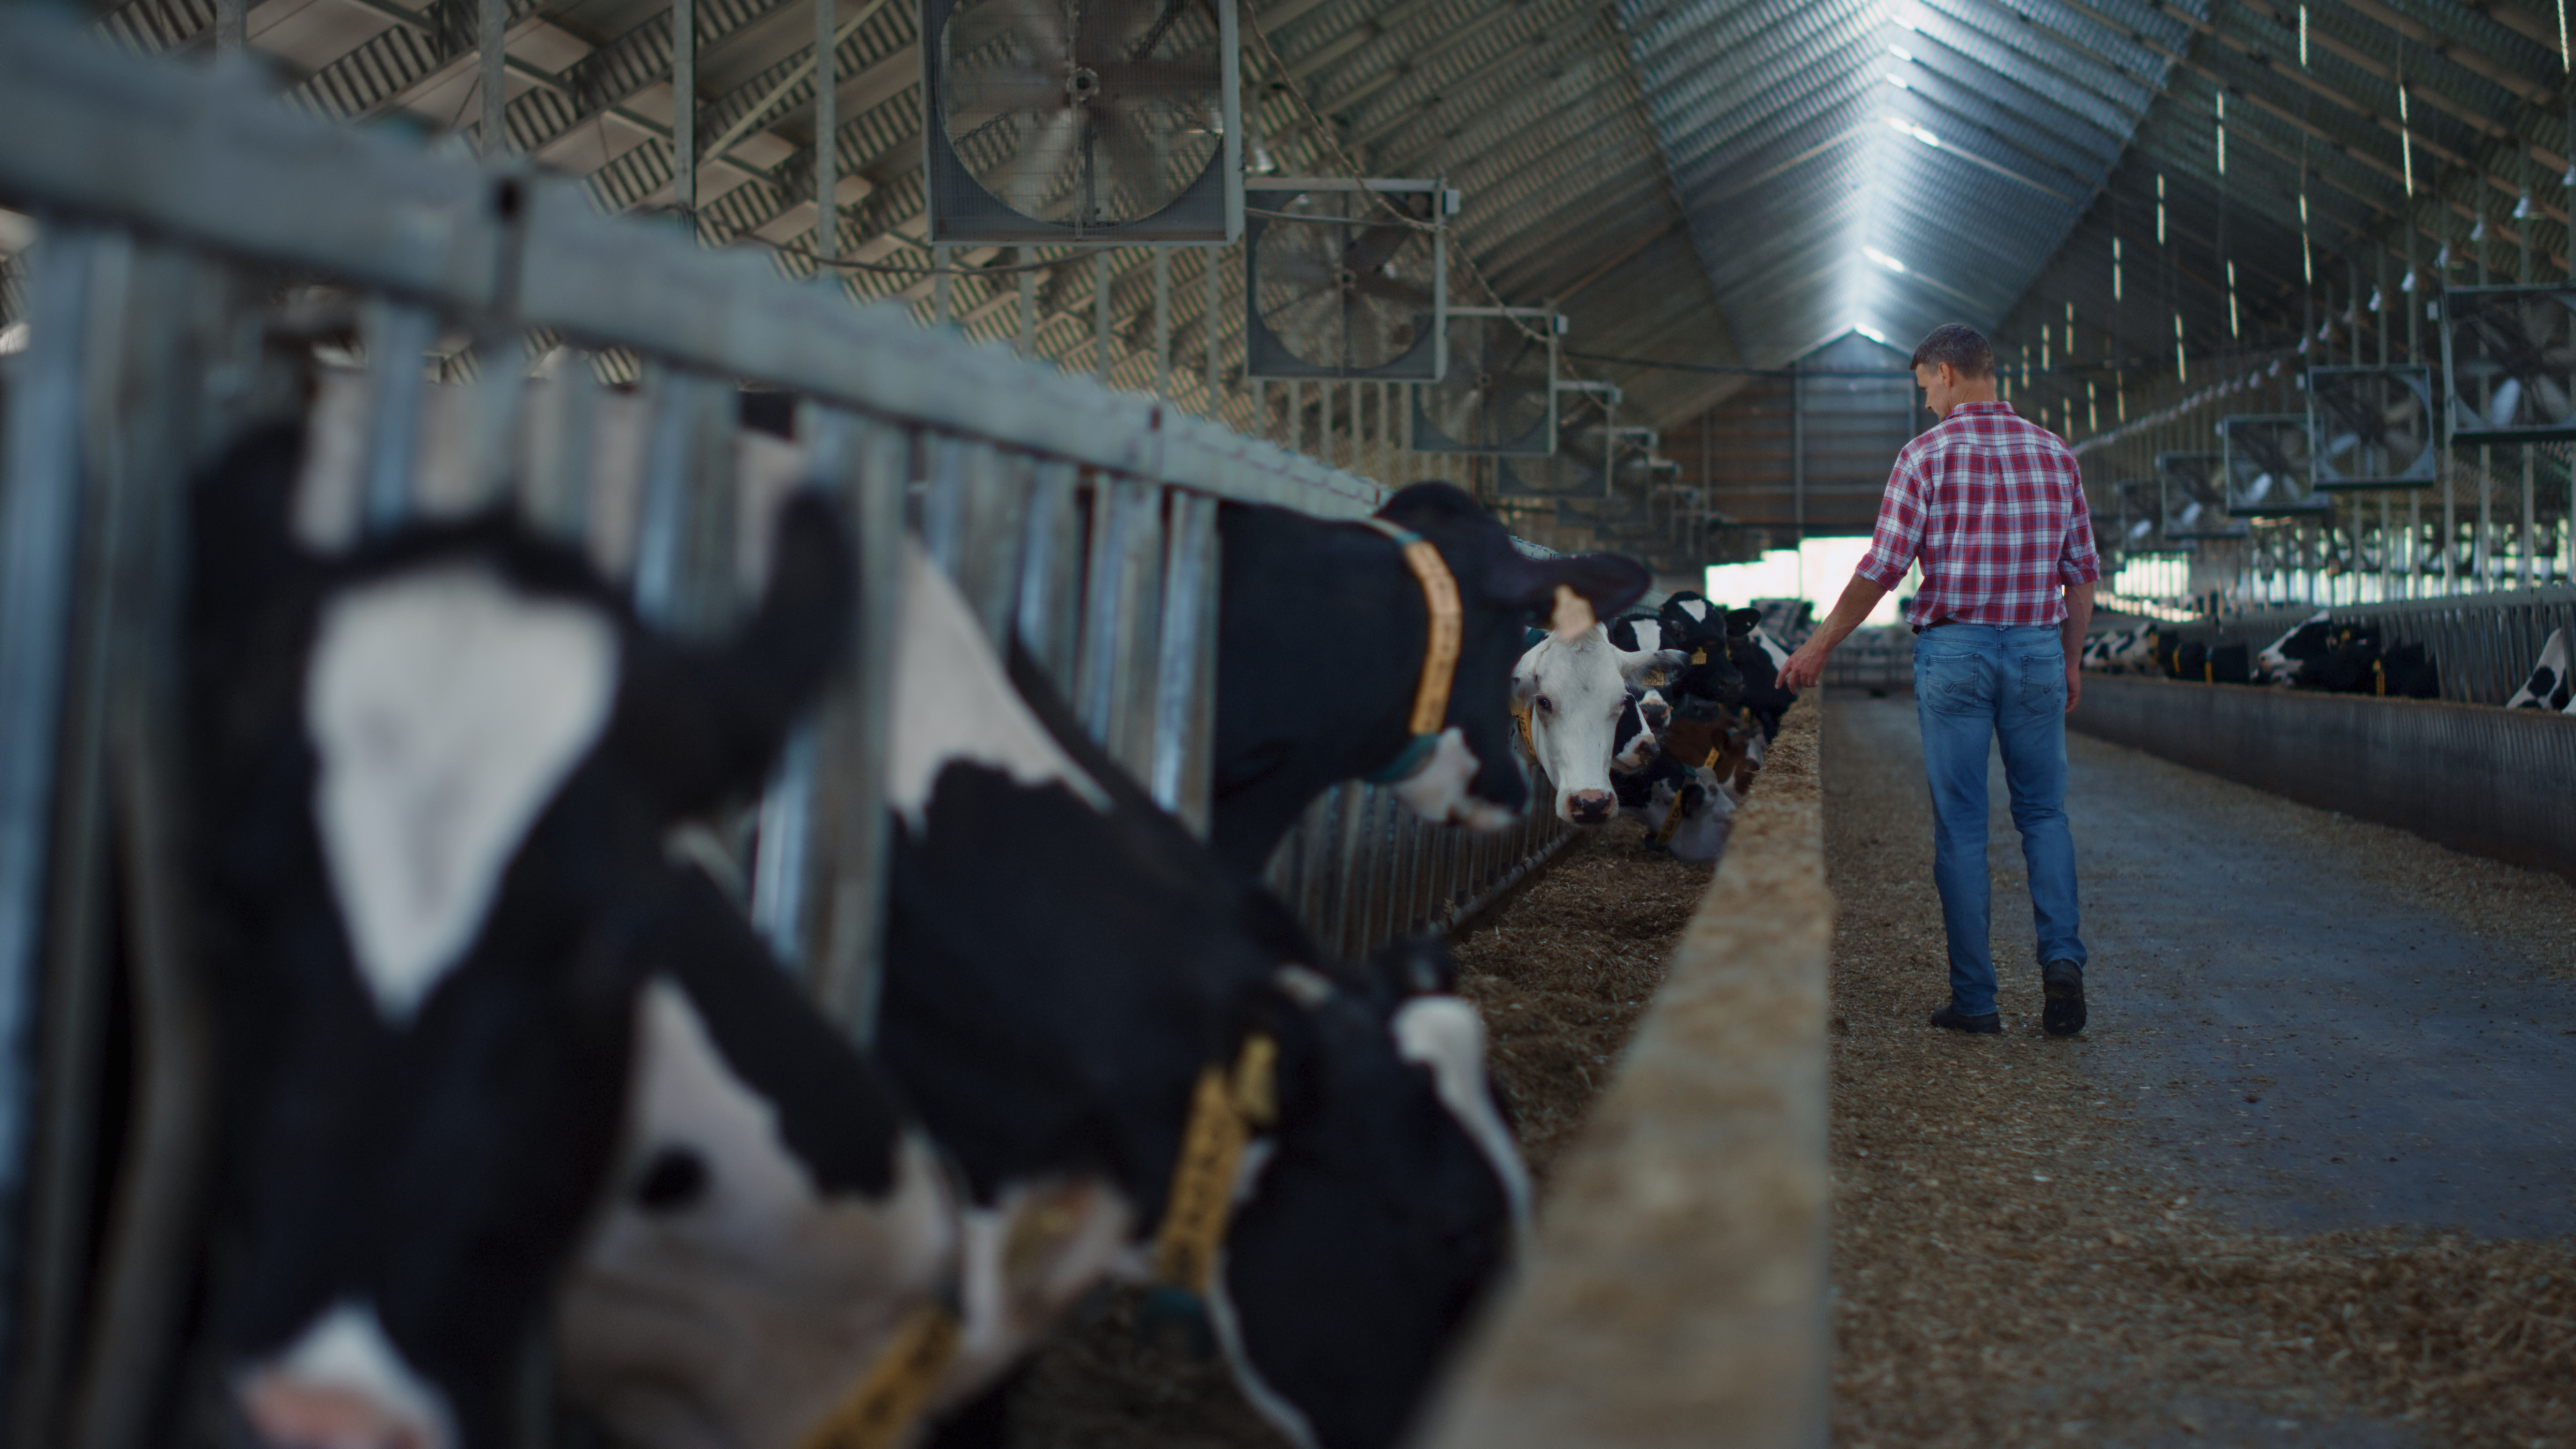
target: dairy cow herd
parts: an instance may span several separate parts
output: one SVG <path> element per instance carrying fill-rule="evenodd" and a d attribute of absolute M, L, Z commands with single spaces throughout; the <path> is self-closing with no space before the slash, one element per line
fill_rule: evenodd
<path fill-rule="evenodd" d="M 2188 642 L 2150 627 L 2097 634 L 2088 640 L 2081 657 L 2084 669 L 2115 674 L 2152 674 L 2203 682 L 2270 684 L 2328 692 L 2378 694 L 2431 700 L 2441 695 L 2435 660 L 2422 643 L 2384 644 L 2379 625 L 2363 619 L 2336 620 L 2330 611 L 2320 611 L 2258 650 L 2243 644 Z M 2548 635 L 2529 673 L 2504 707 L 2576 715 L 2576 684 L 2571 684 L 2568 630 L 2559 627 Z"/>
<path fill-rule="evenodd" d="M 1769 682 L 1784 652 L 1748 619 L 1689 594 L 1631 616 L 1649 578 L 1624 557 L 1529 557 L 1462 492 L 1420 483 L 1361 524 L 1224 505 L 1211 837 L 1195 839 L 1093 743 L 1028 654 L 996 646 L 945 573 L 905 545 L 886 758 L 887 908 L 873 1040 L 864 1051 L 823 1016 L 675 830 L 756 794 L 790 733 L 848 655 L 856 563 L 834 504 L 802 489 L 778 507 L 758 606 L 729 639 L 686 643 L 649 626 L 589 558 L 496 510 L 420 521 L 332 550 L 296 528 L 312 472 L 297 427 L 242 440 L 195 488 L 187 657 L 205 961 L 222 999 L 221 1141 L 201 1326 L 228 1440 L 285 1449 L 454 1449 L 506 1442 L 539 1344 L 559 1393 L 618 1442 L 660 1448 L 999 1443 L 1005 1389 L 1049 1331 L 1104 1283 L 1151 1284 L 1147 1304 L 1213 1345 L 1250 1402 L 1295 1443 L 1362 1447 L 1394 1442 L 1527 1230 L 1530 1187 L 1485 1064 L 1481 1029 L 1436 941 L 1397 942 L 1363 963 L 1333 960 L 1255 877 L 1302 809 L 1337 780 L 1379 778 L 1428 819 L 1490 829 L 1520 817 L 1534 764 L 1574 824 L 1639 813 L 1677 853 L 1711 855 L 1788 697 Z"/>

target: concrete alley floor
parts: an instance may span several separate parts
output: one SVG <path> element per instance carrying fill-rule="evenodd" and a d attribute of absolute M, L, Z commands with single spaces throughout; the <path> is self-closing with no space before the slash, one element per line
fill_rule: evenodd
<path fill-rule="evenodd" d="M 1922 1024 L 1947 991 L 1912 699 L 1833 698 L 1825 718 L 1828 854 L 1840 913 L 1835 980 L 1837 1443 L 2576 1444 L 2576 1241 L 2576 988 L 2576 893 L 2563 881 L 2479 860 L 2072 735 L 2070 798 L 2085 904 L 2092 1028 L 2074 1042 L 2041 1037 L 2018 843 L 1993 769 L 1995 920 L 2008 1029 L 2004 1038 L 1962 1038 Z"/>

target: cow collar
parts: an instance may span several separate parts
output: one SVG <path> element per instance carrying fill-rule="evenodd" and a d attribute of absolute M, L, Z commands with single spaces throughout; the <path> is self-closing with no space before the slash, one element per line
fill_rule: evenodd
<path fill-rule="evenodd" d="M 799 1449 L 890 1449 L 908 1434 L 958 1349 L 961 1327 L 956 1311 L 946 1303 L 933 1303 L 913 1311 L 862 1377 L 829 1415 L 800 1441 Z"/>
<path fill-rule="evenodd" d="M 1156 1241 L 1153 1273 L 1161 1285 L 1203 1299 L 1211 1284 L 1217 1251 L 1228 1229 L 1241 1159 L 1255 1129 L 1270 1126 L 1277 1118 L 1276 1045 L 1270 1036 L 1256 1032 L 1246 1038 L 1231 1069 L 1210 1062 L 1200 1073 Z"/>
<path fill-rule="evenodd" d="M 1412 531 L 1373 515 L 1357 520 L 1397 543 L 1423 592 L 1428 614 L 1427 640 L 1405 747 L 1389 765 L 1363 778 L 1370 784 L 1392 784 L 1411 778 L 1427 766 L 1435 753 L 1446 716 L 1463 639 L 1463 610 L 1456 580 L 1434 545 Z"/>

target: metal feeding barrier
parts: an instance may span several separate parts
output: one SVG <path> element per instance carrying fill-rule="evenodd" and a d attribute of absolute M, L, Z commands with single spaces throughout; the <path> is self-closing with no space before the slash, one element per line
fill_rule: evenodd
<path fill-rule="evenodd" d="M 0 7 L 0 202 L 33 212 L 28 344 L 8 379 L 0 480 L 0 1345 L 13 1442 L 121 1449 L 146 1441 L 181 1377 L 180 1348 L 209 1132 L 211 1005 L 190 949 L 180 657 L 188 482 L 252 427 L 300 419 L 309 443 L 299 531 L 341 541 L 506 500 L 628 582 L 642 615 L 685 636 L 725 630 L 757 593 L 771 509 L 794 486 L 835 490 L 856 530 L 860 584 L 852 668 L 791 747 L 763 801 L 706 832 L 714 866 L 742 866 L 745 906 L 832 1017 L 863 1040 L 869 1032 L 886 837 L 882 776 L 902 540 L 909 532 L 954 577 L 997 643 L 1017 637 L 1108 751 L 1194 830 L 1208 822 L 1220 505 L 1237 501 L 1354 517 L 1378 505 L 1381 487 L 1172 408 L 914 326 L 899 308 L 853 309 L 779 276 L 764 257 L 703 252 L 674 230 L 597 216 L 578 184 L 477 165 L 302 116 L 263 94 L 246 70 L 200 70 L 113 54 L 62 16 Z M 1350 784 L 1322 799 L 1281 850 L 1269 877 L 1329 944 L 1353 956 L 1395 934 L 1456 924 L 1564 843 L 1542 791 L 1516 828 L 1481 838 L 1421 825 L 1381 789 Z M 793 395 L 796 443 L 736 431 L 743 384 Z M 601 359 L 638 389 L 600 387 Z"/>
<path fill-rule="evenodd" d="M 2332 619 L 2368 621 L 2380 626 L 2383 648 L 2415 643 L 2427 647 L 2437 667 L 2443 701 L 2501 706 L 2524 684 L 2550 632 L 2564 627 L 2576 638 L 2576 586 L 2546 586 L 2472 595 L 2338 607 L 2329 610 Z M 2157 626 L 2189 643 L 2244 643 L 2257 650 L 2316 614 L 2320 606 L 2269 609 L 2232 616 L 2221 622 Z"/>

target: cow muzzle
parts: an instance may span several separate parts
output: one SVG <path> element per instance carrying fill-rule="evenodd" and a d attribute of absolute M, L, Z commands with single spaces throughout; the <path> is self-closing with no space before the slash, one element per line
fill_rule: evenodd
<path fill-rule="evenodd" d="M 444 1429 L 430 1418 L 387 1403 L 360 1390 L 338 1386 L 295 1383 L 267 1373 L 245 1384 L 240 1393 L 241 1410 L 264 1449 L 453 1449 Z"/>
<path fill-rule="evenodd" d="M 1601 790 L 1582 790 L 1573 792 L 1567 797 L 1567 816 L 1571 823 L 1581 826 L 1595 826 L 1606 823 L 1615 814 L 1616 800 L 1612 792 Z"/>

